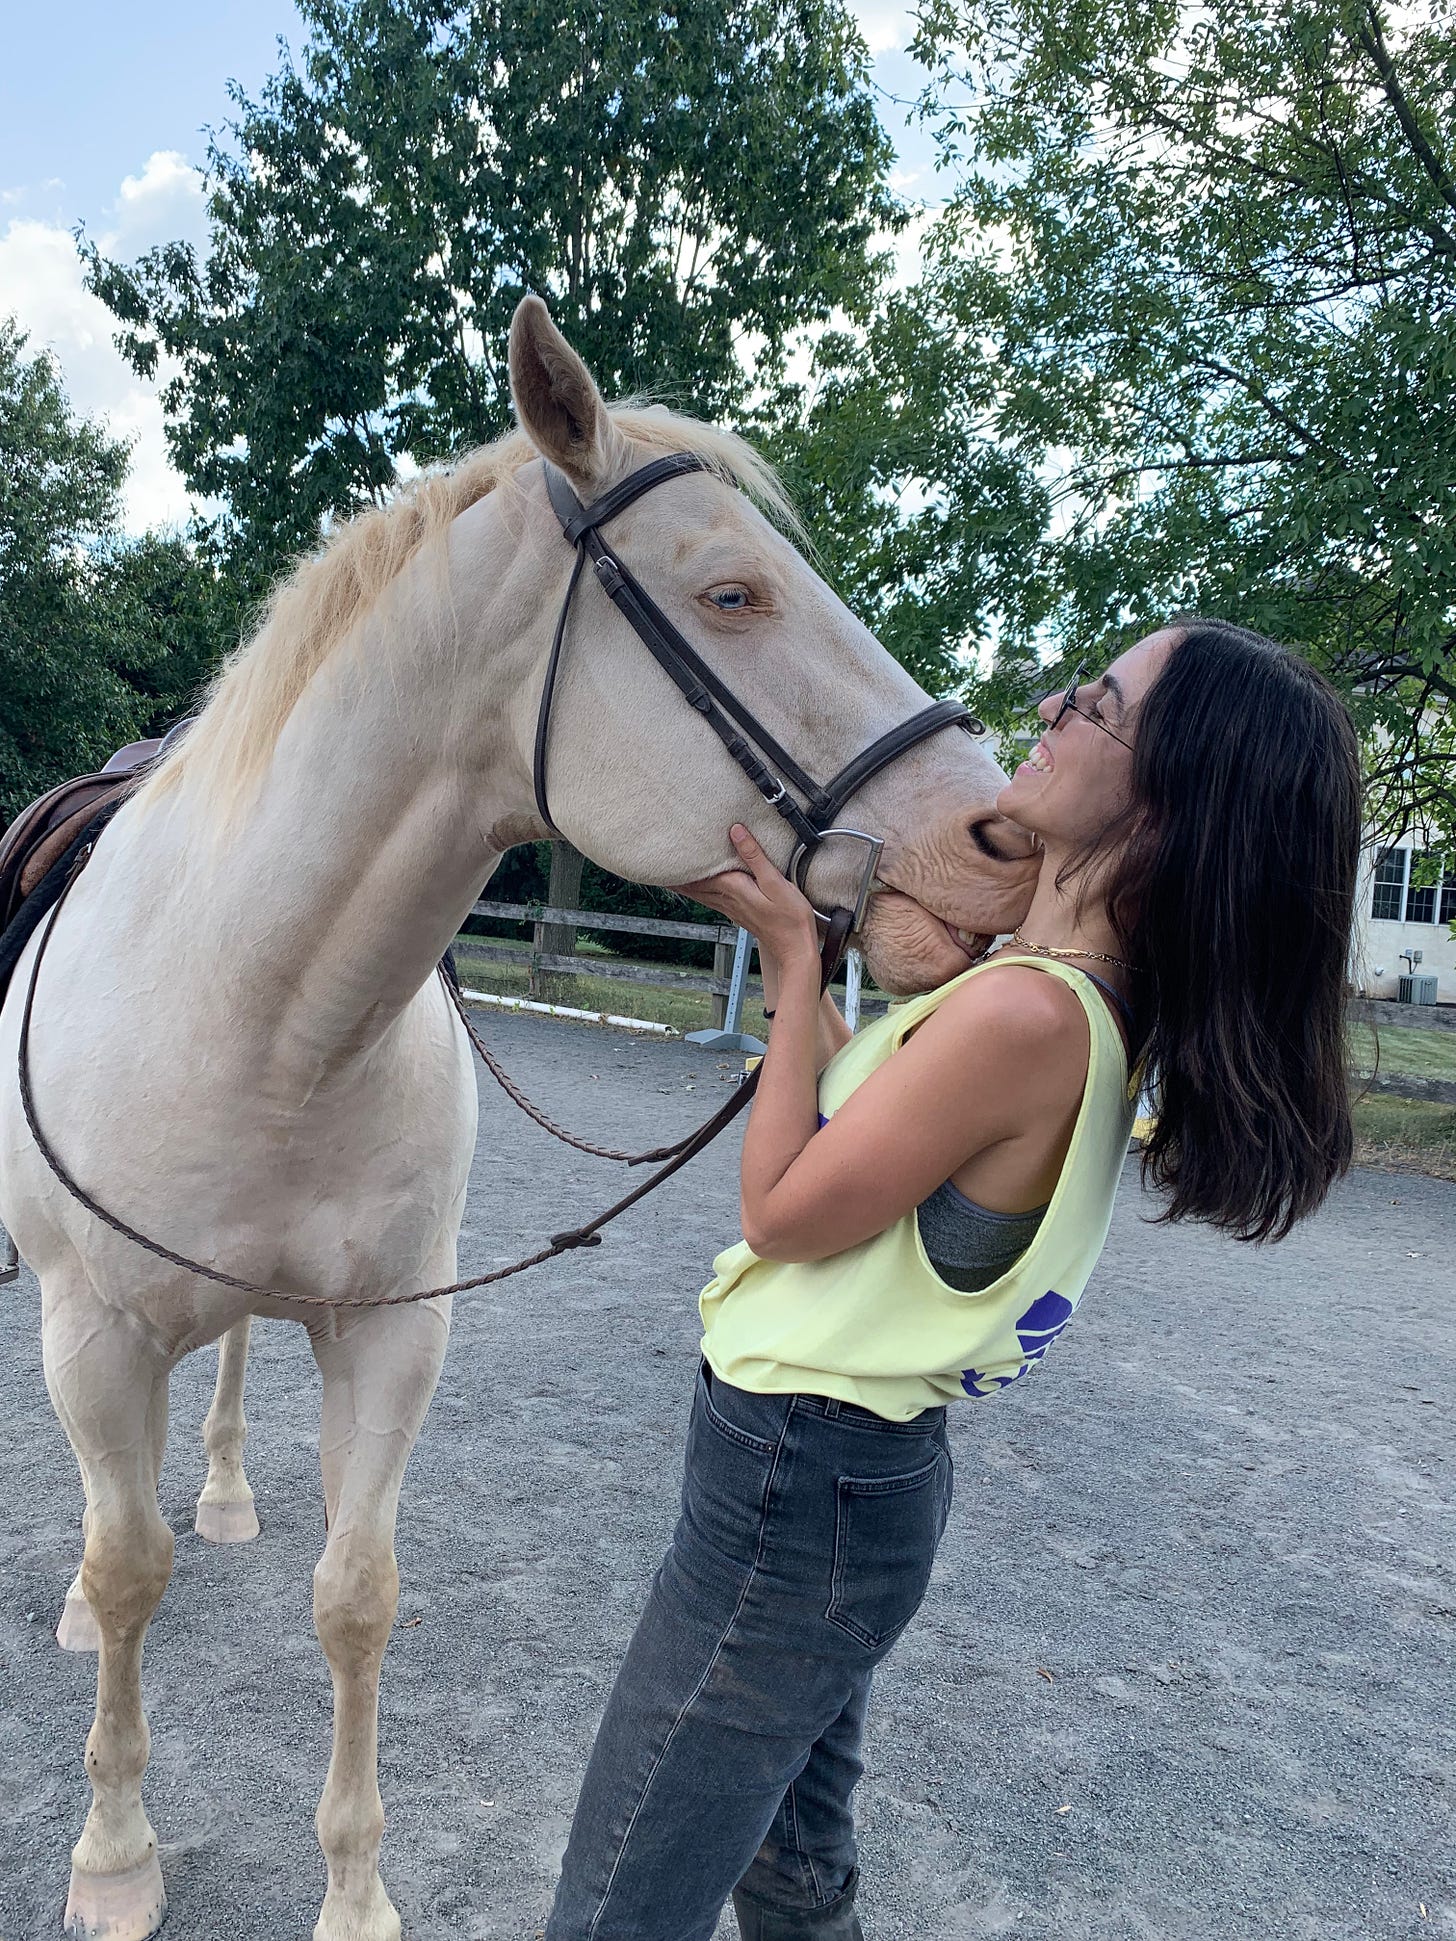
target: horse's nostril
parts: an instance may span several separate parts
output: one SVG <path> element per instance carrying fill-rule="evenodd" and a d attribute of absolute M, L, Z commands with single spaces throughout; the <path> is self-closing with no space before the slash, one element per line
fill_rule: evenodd
<path fill-rule="evenodd" d="M 981 853 L 990 859 L 998 861 L 1008 861 L 1013 859 L 991 838 L 988 827 L 993 818 L 980 817 L 969 821 L 968 832 L 974 844 Z"/>
<path fill-rule="evenodd" d="M 972 819 L 967 826 L 972 840 L 980 852 L 989 859 L 1004 863 L 1023 862 L 1035 854 L 1036 846 L 1031 834 L 1006 818 L 995 814 Z"/>

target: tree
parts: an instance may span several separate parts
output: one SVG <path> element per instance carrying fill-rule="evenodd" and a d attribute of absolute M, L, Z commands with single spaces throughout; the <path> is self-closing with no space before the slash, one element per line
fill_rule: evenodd
<path fill-rule="evenodd" d="M 0 824 L 53 784 L 101 763 L 123 742 L 165 726 L 184 712 L 192 692 L 218 655 L 209 601 L 211 583 L 179 540 L 157 537 L 129 546 L 120 536 L 119 507 L 129 448 L 70 410 L 56 369 L 48 356 L 25 357 L 26 339 L 12 321 L 0 320 Z"/>
<path fill-rule="evenodd" d="M 816 346 L 809 380 L 792 390 L 784 386 L 761 416 L 759 433 L 809 520 L 820 563 L 847 604 L 930 693 L 968 691 L 1002 725 L 1023 695 L 1019 681 L 1007 706 L 997 706 L 999 684 L 977 676 L 973 649 L 1020 606 L 1027 546 L 1046 520 L 1047 491 L 1033 471 L 995 441 L 969 392 L 963 347 L 954 330 L 934 320 L 927 288 L 888 294 L 866 327 L 857 332 L 829 333 Z"/>
<path fill-rule="evenodd" d="M 1015 471 L 979 620 L 999 651 L 984 706 L 1002 715 L 1047 679 L 1035 670 L 1048 644 L 1068 663 L 1186 607 L 1219 613 L 1299 645 L 1349 693 L 1371 749 L 1372 817 L 1388 831 L 1421 821 L 1449 839 L 1456 830 L 1456 454 L 1456 37 L 1451 0 L 1397 15 L 1378 0 L 1151 0 L 1085 0 L 1050 10 L 1032 0 L 927 0 L 916 50 L 932 75 L 927 102 L 958 178 L 921 287 L 906 301 L 918 320 L 879 345 L 879 384 L 908 400 L 904 441 L 932 448 L 946 409 Z M 942 530 L 953 529 L 957 484 L 932 472 Z M 938 362 L 948 404 L 915 388 L 915 367 Z"/>
<path fill-rule="evenodd" d="M 509 318 L 522 292 L 539 290 L 609 393 L 648 389 L 709 415 L 726 415 L 781 376 L 790 335 L 840 314 L 864 317 L 879 273 L 875 236 L 900 218 L 884 183 L 891 156 L 868 95 L 866 50 L 840 0 L 729 0 L 715 8 L 620 0 L 609 9 L 508 0 L 300 0 L 310 37 L 297 65 L 286 55 L 256 102 L 238 93 L 232 146 L 214 141 L 207 164 L 211 239 L 205 262 L 179 242 L 122 266 L 88 246 L 89 283 L 119 318 L 123 352 L 147 376 L 173 361 L 164 389 L 173 457 L 192 490 L 223 505 L 213 537 L 245 590 L 253 593 L 332 516 L 388 491 L 405 461 L 419 463 L 499 435 L 510 423 L 504 352 Z"/>

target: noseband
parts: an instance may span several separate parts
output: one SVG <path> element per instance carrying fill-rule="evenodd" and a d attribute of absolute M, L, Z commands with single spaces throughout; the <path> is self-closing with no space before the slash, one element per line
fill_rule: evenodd
<path fill-rule="evenodd" d="M 852 916 L 852 930 L 861 925 L 883 840 L 835 821 L 851 797 L 900 755 L 946 727 L 957 726 L 974 735 L 984 730 L 959 700 L 936 702 L 877 738 L 820 787 L 732 690 L 719 678 L 652 599 L 603 537 L 600 528 L 656 486 L 697 471 L 723 477 L 721 470 L 699 454 L 681 452 L 647 463 L 585 507 L 562 472 L 543 459 L 549 498 L 566 538 L 576 549 L 576 559 L 556 626 L 542 690 L 534 747 L 533 776 L 536 806 L 545 824 L 555 830 L 547 795 L 547 763 L 552 705 L 570 613 L 586 560 L 590 558 L 600 585 L 689 704 L 701 716 L 764 799 L 788 824 L 796 839 L 787 872 L 802 890 L 812 856 L 829 837 L 848 837 L 867 845 L 868 854 Z"/>

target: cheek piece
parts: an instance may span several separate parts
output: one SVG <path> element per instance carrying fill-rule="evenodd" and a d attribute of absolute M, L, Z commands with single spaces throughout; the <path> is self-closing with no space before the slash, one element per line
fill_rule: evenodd
<path fill-rule="evenodd" d="M 660 609 L 603 537 L 600 528 L 655 486 L 696 471 L 725 476 L 701 455 L 683 452 L 652 460 L 585 507 L 562 472 L 543 459 L 548 496 L 567 540 L 576 548 L 576 559 L 556 627 L 544 677 L 535 738 L 533 772 L 535 799 L 542 820 L 553 830 L 546 782 L 552 705 L 571 612 L 586 561 L 590 558 L 599 584 L 651 654 L 766 801 L 787 822 L 797 840 L 786 872 L 802 891 L 814 853 L 830 838 L 847 838 L 865 846 L 865 858 L 853 904 L 847 907 L 850 933 L 861 927 L 883 845 L 882 839 L 836 822 L 850 798 L 902 753 L 951 725 L 977 736 L 985 730 L 959 700 L 936 702 L 880 736 L 821 786 L 804 771 L 739 696 L 720 679 Z M 815 912 L 827 924 L 836 912 Z"/>

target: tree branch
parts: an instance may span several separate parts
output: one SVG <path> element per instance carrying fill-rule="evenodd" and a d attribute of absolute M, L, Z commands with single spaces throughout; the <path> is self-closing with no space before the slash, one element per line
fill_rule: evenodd
<path fill-rule="evenodd" d="M 1372 0 L 1367 0 L 1366 12 L 1369 28 L 1358 31 L 1356 38 L 1371 60 L 1380 76 L 1385 94 L 1406 136 L 1408 144 L 1445 203 L 1456 211 L 1456 185 L 1431 146 L 1401 86 L 1394 62 L 1385 41 L 1377 9 Z"/>

